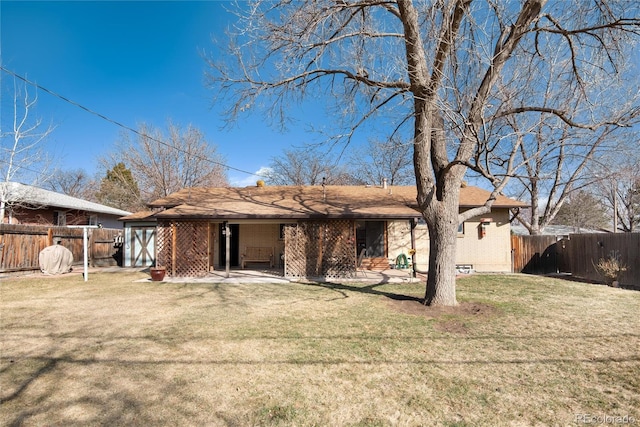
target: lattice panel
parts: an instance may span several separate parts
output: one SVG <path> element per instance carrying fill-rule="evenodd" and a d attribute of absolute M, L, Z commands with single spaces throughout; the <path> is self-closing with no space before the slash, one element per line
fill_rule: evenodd
<path fill-rule="evenodd" d="M 172 277 L 198 277 L 208 274 L 209 260 L 209 249 L 208 244 L 209 226 L 207 221 L 166 221 L 158 224 L 157 259 L 157 264 L 167 266 L 167 274 Z"/>
<path fill-rule="evenodd" d="M 156 266 L 163 266 L 167 268 L 167 274 L 171 276 L 171 262 L 172 244 L 171 221 L 158 221 L 156 239 Z"/>
<path fill-rule="evenodd" d="M 288 278 L 297 278 L 304 277 L 305 269 L 305 253 L 304 248 L 306 245 L 306 237 L 301 226 L 295 225 L 284 225 L 283 232 L 285 245 L 284 252 L 284 276 Z"/>
<path fill-rule="evenodd" d="M 331 221 L 313 221 L 300 223 L 296 225 L 285 226 L 284 230 L 285 238 L 285 276 L 291 278 L 339 278 L 352 277 L 356 270 L 356 254 L 354 230 L 354 222 L 346 220 L 335 220 Z"/>

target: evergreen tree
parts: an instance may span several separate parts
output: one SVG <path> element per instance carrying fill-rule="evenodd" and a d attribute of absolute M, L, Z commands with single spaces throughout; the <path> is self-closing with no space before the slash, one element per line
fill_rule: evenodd
<path fill-rule="evenodd" d="M 101 181 L 100 188 L 96 196 L 97 200 L 101 203 L 105 205 L 133 212 L 144 208 L 144 203 L 142 202 L 138 185 L 134 178 L 130 169 L 128 169 L 124 163 L 120 162 L 111 169 L 106 172 L 106 176 Z"/>

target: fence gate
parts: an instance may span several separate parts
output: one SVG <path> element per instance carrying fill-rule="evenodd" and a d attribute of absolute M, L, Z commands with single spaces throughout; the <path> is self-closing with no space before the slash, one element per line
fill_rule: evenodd
<path fill-rule="evenodd" d="M 122 241 L 122 230 L 116 229 L 108 229 L 100 228 L 98 229 L 90 229 L 90 243 L 89 241 L 90 252 L 89 257 L 91 261 L 91 265 L 100 267 L 113 266 L 117 265 L 121 267 L 123 264 Z"/>
<path fill-rule="evenodd" d="M 539 236 L 519 236 L 513 235 L 511 239 L 513 259 L 513 271 L 531 274 L 546 274 L 559 272 L 559 263 L 558 244 L 556 236 L 549 236 L 545 235 Z"/>

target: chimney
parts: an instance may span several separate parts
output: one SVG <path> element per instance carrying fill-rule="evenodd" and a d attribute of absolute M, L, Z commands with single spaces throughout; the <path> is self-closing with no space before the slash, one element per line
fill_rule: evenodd
<path fill-rule="evenodd" d="M 323 177 L 322 179 L 323 197 L 323 202 L 326 202 L 326 177 Z"/>
<path fill-rule="evenodd" d="M 387 183 L 387 179 L 385 178 L 383 178 L 382 183 L 382 187 L 383 189 L 387 189 L 388 187 Z"/>

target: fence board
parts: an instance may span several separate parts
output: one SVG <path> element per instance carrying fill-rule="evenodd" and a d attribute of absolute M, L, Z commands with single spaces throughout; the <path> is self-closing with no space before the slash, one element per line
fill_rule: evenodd
<path fill-rule="evenodd" d="M 100 229 L 91 229 L 90 250 L 91 266 L 107 266 L 122 265 L 122 249 L 121 238 L 119 242 L 117 237 L 122 237 L 122 230 L 116 229 L 108 229 L 104 228 Z"/>
<path fill-rule="evenodd" d="M 41 250 L 59 240 L 61 245 L 67 248 L 73 253 L 74 265 L 82 265 L 84 256 L 83 237 L 83 230 L 79 228 L 74 228 L 28 225 L 0 224 L 0 273 L 4 273 L 24 271 L 39 271 L 39 254 Z M 89 253 L 90 265 L 96 266 L 119 265 L 121 245 L 117 245 L 114 238 L 122 232 L 117 229 L 89 229 Z"/>
<path fill-rule="evenodd" d="M 557 238 L 554 236 L 512 236 L 513 270 L 517 272 L 521 272 L 529 274 L 546 274 L 558 272 Z"/>
<path fill-rule="evenodd" d="M 570 244 L 572 275 L 584 279 L 598 281 L 604 281 L 603 277 L 597 272 L 596 266 L 600 259 L 606 259 L 612 256 L 617 256 L 621 264 L 625 266 L 627 270 L 621 274 L 620 283 L 633 286 L 640 286 L 640 233 L 615 233 L 605 234 L 595 233 L 593 234 L 571 234 L 570 239 Z"/>
<path fill-rule="evenodd" d="M 600 282 L 606 281 L 597 271 L 596 266 L 600 259 L 606 259 L 614 255 L 618 257 L 621 264 L 626 267 L 626 271 L 621 274 L 620 283 L 624 285 L 636 287 L 640 286 L 640 233 L 594 233 L 590 234 L 571 234 L 568 239 L 556 240 L 555 236 L 512 236 L 513 271 L 534 274 L 547 274 L 557 272 L 569 273 L 578 278 Z"/>

